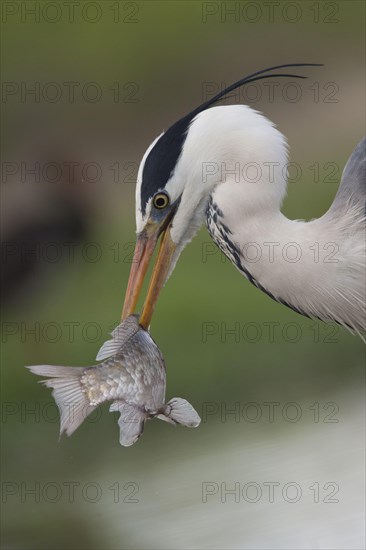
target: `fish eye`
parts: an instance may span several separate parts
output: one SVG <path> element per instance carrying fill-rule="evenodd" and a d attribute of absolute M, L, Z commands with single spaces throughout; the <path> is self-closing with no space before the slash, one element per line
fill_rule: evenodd
<path fill-rule="evenodd" d="M 153 201 L 154 206 L 158 209 L 162 209 L 166 208 L 169 204 L 170 203 L 170 199 L 166 192 L 159 192 L 154 196 Z"/>

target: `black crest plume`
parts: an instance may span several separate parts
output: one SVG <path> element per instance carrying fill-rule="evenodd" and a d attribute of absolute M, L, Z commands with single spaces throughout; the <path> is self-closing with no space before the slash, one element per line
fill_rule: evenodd
<path fill-rule="evenodd" d="M 310 63 L 295 63 L 275 66 L 255 72 L 245 77 L 231 85 L 210 99 L 206 101 L 173 124 L 159 139 L 149 153 L 145 161 L 142 177 L 141 192 L 141 210 L 144 215 L 146 211 L 146 205 L 149 199 L 159 190 L 163 189 L 173 173 L 183 147 L 190 124 L 195 116 L 207 109 L 225 97 L 231 92 L 244 85 L 267 78 L 291 78 L 304 79 L 308 77 L 300 75 L 287 73 L 270 73 L 272 71 L 294 67 L 323 66 L 322 64 Z"/>

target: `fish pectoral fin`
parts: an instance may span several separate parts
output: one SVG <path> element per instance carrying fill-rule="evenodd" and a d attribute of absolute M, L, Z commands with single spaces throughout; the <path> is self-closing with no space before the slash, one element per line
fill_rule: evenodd
<path fill-rule="evenodd" d="M 109 409 L 111 413 L 115 411 L 120 412 L 120 416 L 118 422 L 120 429 L 120 445 L 127 447 L 132 445 L 136 442 L 143 432 L 145 422 L 147 418 L 147 414 L 136 406 L 127 403 L 123 401 L 114 401 Z"/>
<path fill-rule="evenodd" d="M 164 407 L 163 413 L 167 421 L 173 421 L 173 423 L 177 423 L 189 427 L 196 427 L 200 424 L 201 420 L 197 412 L 187 400 L 177 397 L 170 400 Z"/>

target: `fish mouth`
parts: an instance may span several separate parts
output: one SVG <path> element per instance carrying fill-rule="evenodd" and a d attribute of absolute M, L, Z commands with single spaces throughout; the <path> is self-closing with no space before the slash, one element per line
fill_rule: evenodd
<path fill-rule="evenodd" d="M 169 274 L 172 258 L 177 246 L 172 240 L 170 232 L 173 217 L 175 212 L 173 211 L 161 222 L 149 221 L 143 230 L 137 236 L 133 259 L 126 291 L 122 315 L 122 320 L 134 313 L 149 266 L 155 249 L 160 238 L 160 244 L 157 256 L 150 280 L 149 286 L 139 321 L 139 324 L 146 330 L 148 329 L 160 292 L 164 285 Z"/>

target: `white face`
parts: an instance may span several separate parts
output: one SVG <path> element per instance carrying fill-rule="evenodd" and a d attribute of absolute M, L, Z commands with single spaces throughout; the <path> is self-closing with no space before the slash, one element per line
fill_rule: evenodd
<path fill-rule="evenodd" d="M 171 229 L 171 236 L 173 240 L 177 245 L 191 239 L 204 221 L 204 214 L 209 195 L 201 183 L 201 170 L 197 177 L 191 170 L 187 170 L 187 157 L 189 153 L 185 152 L 187 142 L 189 138 L 189 133 L 184 147 L 173 174 L 165 186 L 157 190 L 157 194 L 162 191 L 167 193 L 170 199 L 170 205 L 179 199 L 182 199 L 174 217 Z M 141 206 L 141 193 L 142 175 L 145 161 L 149 153 L 161 136 L 162 134 L 154 140 L 145 153 L 139 168 L 136 189 L 136 230 L 138 234 L 144 229 L 149 220 L 155 217 L 152 198 L 150 198 L 145 206 L 145 214 L 143 214 Z M 163 216 L 163 211 L 158 213 Z M 207 196 L 207 200 L 201 200 Z M 194 230 L 191 237 L 192 230 Z"/>

